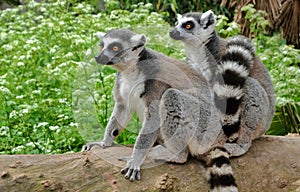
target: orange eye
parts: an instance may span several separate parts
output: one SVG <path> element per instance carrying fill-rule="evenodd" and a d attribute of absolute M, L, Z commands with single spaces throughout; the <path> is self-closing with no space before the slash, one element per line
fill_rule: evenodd
<path fill-rule="evenodd" d="M 103 45 L 100 45 L 100 51 L 102 51 L 104 47 Z"/>
<path fill-rule="evenodd" d="M 189 24 L 188 24 L 184 27 L 187 29 L 191 29 L 193 27 Z"/>
<path fill-rule="evenodd" d="M 119 47 L 117 46 L 115 46 L 112 48 L 114 52 L 117 52 L 119 49 Z"/>

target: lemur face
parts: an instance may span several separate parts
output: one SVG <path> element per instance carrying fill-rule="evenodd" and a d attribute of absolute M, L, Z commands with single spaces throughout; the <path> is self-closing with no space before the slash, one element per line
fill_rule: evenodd
<path fill-rule="evenodd" d="M 215 30 L 215 22 L 216 24 L 215 18 L 213 12 L 209 10 L 210 11 L 208 11 L 204 13 L 199 13 L 193 12 L 184 14 L 183 16 L 179 15 L 177 15 L 177 17 L 178 23 L 176 27 L 170 31 L 170 34 L 171 38 L 185 42 L 196 43 L 199 41 L 201 42 L 205 42 Z"/>
<path fill-rule="evenodd" d="M 111 30 L 106 34 L 98 33 L 99 38 L 101 39 L 100 44 L 100 48 L 101 52 L 95 58 L 97 63 L 105 65 L 111 65 L 117 68 L 117 69 L 122 66 L 124 67 L 130 62 L 134 61 L 134 59 L 138 58 L 139 53 L 143 50 L 146 42 L 146 37 L 143 35 L 137 34 L 131 31 L 124 29 L 119 29 L 117 30 Z"/>

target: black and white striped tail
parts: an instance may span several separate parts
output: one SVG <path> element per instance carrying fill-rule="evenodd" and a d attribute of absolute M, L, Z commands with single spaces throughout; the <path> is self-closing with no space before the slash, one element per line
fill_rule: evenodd
<path fill-rule="evenodd" d="M 207 173 L 208 181 L 210 185 L 210 192 L 238 192 L 238 189 L 233 174 L 232 169 L 230 165 L 229 155 L 226 150 L 225 150 L 221 148 L 215 148 L 215 149 L 211 151 L 209 155 L 209 159 L 207 163 Z"/>
<path fill-rule="evenodd" d="M 244 89 L 246 80 L 249 75 L 249 70 L 253 63 L 253 59 L 255 56 L 255 50 L 250 41 L 250 40 L 242 36 L 238 36 L 231 38 L 228 42 L 225 54 L 222 56 L 220 64 L 218 65 L 217 74 L 218 79 L 214 84 L 215 102 L 222 115 L 222 124 L 224 132 L 228 137 L 235 133 L 239 130 L 240 122 L 241 105 L 244 94 Z"/>

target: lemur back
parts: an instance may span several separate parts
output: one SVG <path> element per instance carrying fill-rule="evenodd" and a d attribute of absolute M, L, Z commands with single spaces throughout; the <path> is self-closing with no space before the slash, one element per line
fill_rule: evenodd
<path fill-rule="evenodd" d="M 128 163 L 121 171 L 127 179 L 134 180 L 141 178 L 140 171 L 140 167 L 147 155 L 147 154 L 155 160 L 162 160 L 179 163 L 185 163 L 189 154 L 206 159 L 210 175 L 209 180 L 212 190 L 219 188 L 228 188 L 237 190 L 226 150 L 222 147 L 225 141 L 218 115 L 213 99 L 213 93 L 204 77 L 183 62 L 173 59 L 154 51 L 145 48 L 146 40 L 145 35 L 140 35 L 128 30 L 121 29 L 119 30 L 113 30 L 101 37 L 101 53 L 95 58 L 98 63 L 111 66 L 118 70 L 118 73 L 114 88 L 114 93 L 115 105 L 104 135 L 104 139 L 100 142 L 88 143 L 83 150 L 90 150 L 94 145 L 98 145 L 102 147 L 107 147 L 111 146 L 114 140 L 128 124 L 133 112 L 137 112 L 141 120 L 143 121 L 141 130 L 137 138 L 131 158 L 124 158 Z M 148 153 L 153 144 L 158 140 L 163 142 Z M 224 178 L 230 176 L 230 182 L 223 183 Z"/>
<path fill-rule="evenodd" d="M 275 103 L 273 86 L 269 75 L 265 67 L 255 55 L 255 50 L 250 41 L 246 38 L 242 36 L 237 36 L 227 40 L 220 38 L 215 29 L 216 20 L 212 11 L 208 11 L 204 13 L 187 13 L 182 16 L 178 15 L 178 25 L 169 33 L 173 39 L 182 41 L 186 47 L 188 52 L 188 62 L 201 69 L 199 72 L 206 74 L 205 70 L 209 69 L 214 76 L 213 77 L 205 76 L 211 82 L 215 95 L 215 103 L 223 115 L 222 120 L 224 133 L 228 136 L 228 143 L 238 143 L 244 149 L 232 148 L 232 156 L 237 156 L 245 153 L 248 149 L 252 140 L 258 137 L 264 133 L 270 125 L 274 111 L 274 107 Z M 250 91 L 252 84 L 255 84 L 256 91 L 258 90 L 265 92 L 260 100 L 261 105 L 257 108 L 249 107 L 246 110 L 247 103 L 253 105 L 250 101 L 249 95 L 256 95 Z M 201 54 L 199 54 L 199 47 L 205 47 L 206 51 L 212 54 L 217 62 L 217 66 L 209 66 L 201 64 Z M 250 110 L 254 111 L 250 116 L 245 114 Z M 268 116 L 263 120 L 258 115 Z M 246 125 L 250 120 L 251 127 Z M 260 113 L 254 114 L 256 111 L 261 111 Z"/>

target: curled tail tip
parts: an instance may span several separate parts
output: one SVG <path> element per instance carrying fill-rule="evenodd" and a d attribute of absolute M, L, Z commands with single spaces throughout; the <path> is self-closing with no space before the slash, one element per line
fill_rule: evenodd
<path fill-rule="evenodd" d="M 248 51 L 249 51 L 249 52 L 252 56 L 254 58 L 256 54 L 256 50 L 254 45 L 252 43 L 250 39 L 244 36 L 239 35 L 239 36 L 232 37 L 232 38 L 228 40 L 227 48 L 234 46 L 242 47 L 243 48 Z"/>
<path fill-rule="evenodd" d="M 244 40 L 245 38 L 236 37 L 228 41 L 227 47 L 225 52 L 223 56 L 222 57 L 221 62 L 217 69 L 217 74 L 220 74 L 223 78 L 225 84 L 230 85 L 237 87 L 243 87 L 244 84 L 249 75 L 249 73 L 250 69 L 253 64 L 255 56 L 255 50 L 252 44 L 246 40 Z"/>
<path fill-rule="evenodd" d="M 228 78 L 240 78 L 243 80 L 249 76 L 249 71 L 252 65 L 253 65 L 253 61 L 255 57 L 255 51 L 253 48 L 252 44 L 239 41 L 235 41 L 231 40 L 233 41 L 228 43 L 227 48 L 223 56 L 222 57 L 221 62 L 218 68 L 217 72 L 221 74 L 224 77 L 228 76 Z"/>
<path fill-rule="evenodd" d="M 232 169 L 230 165 L 229 154 L 225 149 L 220 148 L 216 148 L 210 152 L 209 157 L 210 160 L 207 165 L 207 171 L 208 181 L 210 185 L 210 191 L 213 192 L 234 192 L 238 191 L 235 179 L 233 175 Z"/>

